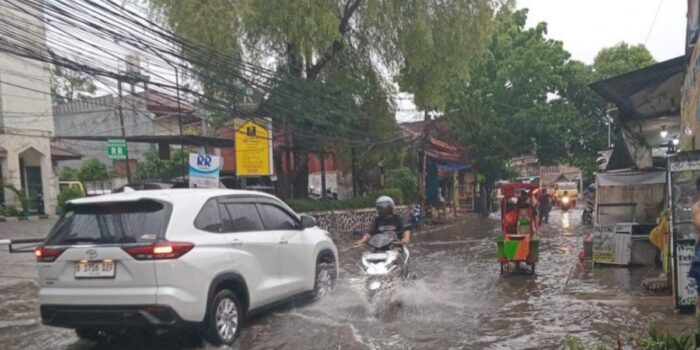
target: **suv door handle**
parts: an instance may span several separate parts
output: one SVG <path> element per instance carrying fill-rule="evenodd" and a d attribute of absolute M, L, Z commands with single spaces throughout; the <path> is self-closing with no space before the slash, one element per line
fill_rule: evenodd
<path fill-rule="evenodd" d="M 243 241 L 242 241 L 238 239 L 234 239 L 229 242 L 230 245 L 235 247 L 244 245 L 243 244 Z"/>
<path fill-rule="evenodd" d="M 288 244 L 289 241 L 285 239 L 281 239 L 283 240 L 280 240 L 279 244 L 284 245 Z"/>

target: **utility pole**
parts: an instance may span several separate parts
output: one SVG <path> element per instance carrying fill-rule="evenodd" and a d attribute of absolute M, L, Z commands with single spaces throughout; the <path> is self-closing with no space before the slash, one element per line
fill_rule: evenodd
<path fill-rule="evenodd" d="M 118 110 L 121 129 L 121 134 L 122 138 L 126 141 L 126 137 L 124 121 L 123 114 L 123 103 L 122 82 L 120 79 L 117 79 L 118 83 L 118 89 L 119 101 Z M 131 179 L 130 162 L 129 157 L 128 144 L 127 143 L 126 152 L 126 165 L 127 179 L 128 183 L 132 183 Z"/>
<path fill-rule="evenodd" d="M 183 131 L 181 109 L 181 104 L 179 84 L 179 74 L 176 65 L 174 68 L 175 72 L 176 84 L 177 107 L 178 109 L 177 114 L 178 118 L 179 136 L 181 155 L 181 175 L 184 179 L 186 175 L 185 172 L 185 159 L 187 158 L 185 155 L 183 141 Z"/>
<path fill-rule="evenodd" d="M 321 190 L 322 194 L 321 198 L 326 200 L 326 182 L 325 161 L 325 152 L 321 151 L 319 154 L 320 156 L 320 160 L 321 180 Z"/>

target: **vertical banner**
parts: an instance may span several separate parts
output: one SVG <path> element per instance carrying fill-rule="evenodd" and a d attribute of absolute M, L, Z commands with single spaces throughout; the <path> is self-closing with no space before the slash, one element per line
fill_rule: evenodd
<path fill-rule="evenodd" d="M 221 158 L 218 156 L 190 153 L 189 158 L 189 188 L 219 188 L 219 176 L 221 165 Z"/>
<path fill-rule="evenodd" d="M 235 142 L 236 176 L 240 177 L 251 176 L 270 176 L 274 175 L 273 162 L 272 131 L 270 122 L 263 123 L 259 123 L 251 121 L 245 121 L 238 127 L 234 136 Z"/>

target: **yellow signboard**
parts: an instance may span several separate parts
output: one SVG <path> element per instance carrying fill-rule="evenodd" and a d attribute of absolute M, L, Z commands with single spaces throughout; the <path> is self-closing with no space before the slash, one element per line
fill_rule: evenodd
<path fill-rule="evenodd" d="M 269 126 L 249 121 L 247 121 L 237 128 L 234 138 L 235 142 L 236 176 L 269 176 L 273 175 L 272 150 L 272 134 Z"/>

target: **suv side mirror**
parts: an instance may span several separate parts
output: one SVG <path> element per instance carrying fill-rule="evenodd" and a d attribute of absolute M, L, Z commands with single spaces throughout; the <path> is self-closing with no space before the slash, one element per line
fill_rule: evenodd
<path fill-rule="evenodd" d="M 317 224 L 315 218 L 305 215 L 301 215 L 300 218 L 300 222 L 302 229 L 311 228 L 316 226 Z"/>

